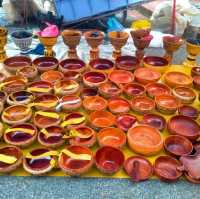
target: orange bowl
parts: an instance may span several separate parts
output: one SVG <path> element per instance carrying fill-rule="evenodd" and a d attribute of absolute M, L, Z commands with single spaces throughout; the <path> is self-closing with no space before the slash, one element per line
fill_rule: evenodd
<path fill-rule="evenodd" d="M 145 93 L 146 91 L 144 86 L 140 84 L 136 83 L 128 83 L 130 84 L 126 84 L 123 88 L 124 93 L 129 97 L 131 98 L 134 97 L 145 95 Z"/>
<path fill-rule="evenodd" d="M 51 83 L 53 84 L 57 81 L 63 79 L 64 77 L 63 73 L 59 72 L 60 71 L 49 70 L 47 71 L 43 73 L 42 73 L 40 77 L 42 81 L 46 81 Z"/>
<path fill-rule="evenodd" d="M 110 81 L 111 81 L 117 84 L 124 84 L 128 83 L 133 82 L 134 78 L 133 74 L 131 72 L 124 70 L 113 70 L 109 75 L 108 77 Z"/>
<path fill-rule="evenodd" d="M 85 98 L 83 101 L 83 105 L 86 110 L 92 111 L 96 111 L 105 110 L 107 106 L 107 101 L 103 98 L 99 96 L 92 96 Z"/>

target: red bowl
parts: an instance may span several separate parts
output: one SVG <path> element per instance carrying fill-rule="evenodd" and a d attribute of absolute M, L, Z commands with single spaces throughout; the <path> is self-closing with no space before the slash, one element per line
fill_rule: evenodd
<path fill-rule="evenodd" d="M 81 78 L 81 73 L 80 73 L 76 71 L 68 71 L 64 73 L 64 79 L 67 80 L 72 80 L 79 81 Z"/>
<path fill-rule="evenodd" d="M 16 71 L 16 75 L 17 75 L 27 78 L 27 79 L 32 80 L 36 78 L 38 74 L 37 68 L 36 68 L 33 66 L 26 66 L 22 68 L 21 68 Z"/>
<path fill-rule="evenodd" d="M 118 56 L 115 62 L 116 67 L 119 69 L 130 71 L 134 71 L 135 69 L 139 67 L 140 62 L 136 57 L 132 56 L 120 56 L 119 58 Z"/>
<path fill-rule="evenodd" d="M 135 125 L 137 121 L 137 119 L 134 115 L 128 114 L 121 114 L 117 116 L 116 120 L 116 124 L 118 128 L 124 131 L 128 131 L 132 126 L 133 128 L 133 125 Z"/>
<path fill-rule="evenodd" d="M 115 173 L 120 170 L 123 165 L 125 157 L 122 151 L 116 148 L 108 146 L 106 146 L 99 148 L 96 152 L 95 156 L 95 160 L 96 166 L 102 173 L 111 174 Z"/>
<path fill-rule="evenodd" d="M 92 96 L 97 96 L 98 94 L 98 89 L 96 88 L 83 88 L 81 92 L 81 97 L 84 98 Z"/>
<path fill-rule="evenodd" d="M 200 127 L 198 123 L 194 120 L 189 117 L 180 115 L 176 115 L 178 116 L 173 116 L 168 122 L 168 131 L 172 134 L 180 135 L 185 137 L 192 141 L 194 141 L 199 137 L 200 133 Z"/>
<path fill-rule="evenodd" d="M 78 59 L 64 59 L 66 60 L 62 60 L 59 65 L 59 68 L 61 72 L 65 73 L 69 71 L 72 71 L 81 72 L 85 71 L 86 65 L 82 60 Z"/>
<path fill-rule="evenodd" d="M 63 96 L 59 101 L 59 104 L 57 108 L 57 111 L 60 107 L 61 108 L 65 111 L 74 110 L 80 108 L 82 104 L 82 102 L 81 98 L 75 95 L 67 95 Z"/>
<path fill-rule="evenodd" d="M 177 160 L 176 159 L 169 156 L 160 156 L 155 160 L 154 167 L 154 172 L 157 177 L 161 180 L 167 182 L 173 182 L 177 180 L 182 176 L 182 172 L 177 169 L 181 166 L 181 163 Z"/>
<path fill-rule="evenodd" d="M 92 97 L 88 97 L 83 100 L 83 106 L 86 110 L 91 111 L 96 111 L 105 110 L 107 106 L 107 101 L 103 98 L 99 96 L 90 96 Z"/>
<path fill-rule="evenodd" d="M 117 84 L 124 84 L 133 82 L 134 78 L 133 74 L 131 72 L 123 70 L 113 70 L 109 75 L 108 77 L 110 81 L 111 81 Z"/>
<path fill-rule="evenodd" d="M 149 125 L 159 130 L 159 131 L 163 131 L 164 130 L 166 126 L 166 122 L 165 118 L 160 115 L 156 114 L 147 114 L 143 116 L 142 123 L 145 124 Z"/>
<path fill-rule="evenodd" d="M 153 167 L 150 161 L 147 159 L 141 156 L 130 156 L 124 163 L 124 168 L 126 172 L 131 178 L 134 182 L 138 182 L 147 180 L 152 176 L 153 172 Z"/>
<path fill-rule="evenodd" d="M 180 115 L 181 115 L 185 116 L 190 117 L 195 120 L 196 119 L 197 119 L 199 115 L 199 111 L 195 108 L 191 106 L 185 105 L 180 107 L 179 107 L 178 111 Z"/>
<path fill-rule="evenodd" d="M 146 91 L 144 86 L 140 84 L 136 83 L 128 83 L 130 84 L 126 84 L 123 89 L 124 92 L 127 96 L 133 98 L 131 97 L 135 97 L 145 95 L 145 93 Z"/>
<path fill-rule="evenodd" d="M 119 148 L 123 147 L 126 143 L 126 134 L 121 130 L 117 128 L 111 127 L 106 127 L 108 128 L 104 128 L 99 131 L 97 135 L 98 142 L 100 146 L 109 146 Z"/>
<path fill-rule="evenodd" d="M 42 74 L 41 75 L 40 77 L 42 81 L 46 81 L 51 83 L 53 84 L 57 81 L 63 79 L 64 77 L 63 73 L 59 72 L 60 71 L 49 70 L 47 71 Z"/>
<path fill-rule="evenodd" d="M 191 75 L 192 77 L 196 76 L 200 76 L 200 67 L 192 67 L 191 70 Z"/>
<path fill-rule="evenodd" d="M 200 76 L 194 76 L 193 79 L 193 84 L 195 89 L 200 90 Z"/>

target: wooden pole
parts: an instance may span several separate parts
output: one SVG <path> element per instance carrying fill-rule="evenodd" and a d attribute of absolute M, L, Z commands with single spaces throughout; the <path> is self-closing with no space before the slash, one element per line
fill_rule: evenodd
<path fill-rule="evenodd" d="M 172 14 L 172 34 L 175 34 L 176 30 L 176 0 L 173 0 Z"/>

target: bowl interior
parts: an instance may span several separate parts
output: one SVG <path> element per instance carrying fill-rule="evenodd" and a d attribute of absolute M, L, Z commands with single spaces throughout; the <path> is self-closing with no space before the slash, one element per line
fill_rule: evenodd
<path fill-rule="evenodd" d="M 16 31 L 12 33 L 11 36 L 17 39 L 21 39 L 32 38 L 33 34 L 31 32 L 23 31 Z"/>
<path fill-rule="evenodd" d="M 41 68 L 44 68 L 54 66 L 59 64 L 57 63 L 59 63 L 57 59 L 52 57 L 40 57 L 38 58 L 33 61 L 33 63 L 34 65 Z"/>
<path fill-rule="evenodd" d="M 136 123 L 137 119 L 136 117 L 130 114 L 121 114 L 123 115 L 119 115 L 116 119 L 116 123 L 118 127 L 119 128 L 125 131 L 129 131 L 127 130 L 129 129 Z"/>
<path fill-rule="evenodd" d="M 193 118 L 197 119 L 196 118 L 198 117 L 199 113 L 199 111 L 195 108 L 191 106 L 185 105 L 178 108 L 180 109 L 178 110 L 180 115 L 187 116 Z"/>
<path fill-rule="evenodd" d="M 132 69 L 138 67 L 139 63 L 140 63 L 138 59 L 136 57 L 132 56 L 120 56 L 122 57 L 118 57 L 116 60 L 116 62 L 117 66 L 125 69 Z"/>
<path fill-rule="evenodd" d="M 4 63 L 7 67 L 18 67 L 22 68 L 23 67 L 32 65 L 31 64 L 31 59 L 27 57 L 23 56 L 13 56 L 15 57 L 10 57 L 5 60 Z"/>
<path fill-rule="evenodd" d="M 99 70 L 105 70 L 110 69 L 114 67 L 114 63 L 111 61 L 107 59 L 96 59 L 91 61 L 90 61 L 89 65 L 93 68 Z"/>
<path fill-rule="evenodd" d="M 152 56 L 148 56 L 143 59 L 143 60 L 146 64 L 157 67 L 163 67 L 168 65 L 170 63 L 167 61 L 168 60 L 162 57 Z"/>
<path fill-rule="evenodd" d="M 126 93 L 134 96 L 141 95 L 145 92 L 145 90 L 144 86 L 143 86 L 139 84 L 133 83 L 129 83 L 131 84 L 127 84 L 124 88 L 124 89 Z"/>
<path fill-rule="evenodd" d="M 102 82 L 106 80 L 106 78 L 105 74 L 98 72 L 88 72 L 84 74 L 84 77 L 86 81 L 94 83 L 98 83 Z"/>
<path fill-rule="evenodd" d="M 80 69 L 86 66 L 85 65 L 85 64 L 82 60 L 78 59 L 66 59 L 60 62 L 60 66 L 65 69 L 71 70 L 75 70 Z"/>

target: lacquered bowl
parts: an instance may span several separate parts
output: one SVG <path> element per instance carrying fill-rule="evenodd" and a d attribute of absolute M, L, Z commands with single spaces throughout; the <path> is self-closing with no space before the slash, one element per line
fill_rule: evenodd
<path fill-rule="evenodd" d="M 39 70 L 37 71 L 43 72 L 56 69 L 58 67 L 59 63 L 59 62 L 56 58 L 52 57 L 38 57 L 40 58 L 36 58 L 33 62 L 33 65 Z"/>
<path fill-rule="evenodd" d="M 171 94 L 171 90 L 170 89 L 167 85 L 160 83 L 154 82 L 156 83 L 153 83 L 147 84 L 145 88 L 146 88 L 147 93 L 149 97 L 153 98 L 160 95 L 169 95 Z"/>
<path fill-rule="evenodd" d="M 153 167 L 150 161 L 147 159 L 141 156 L 130 156 L 124 163 L 124 169 L 126 172 L 131 178 L 134 182 L 138 182 L 148 180 L 153 174 Z"/>
<path fill-rule="evenodd" d="M 189 117 L 180 115 L 179 115 L 172 117 L 168 122 L 168 131 L 172 134 L 174 134 L 186 137 L 187 138 L 192 141 L 194 141 L 199 137 L 200 133 L 200 127 L 197 122 Z"/>
<path fill-rule="evenodd" d="M 63 73 L 62 73 L 58 71 L 53 70 L 49 70 L 47 71 L 43 73 L 42 73 L 40 77 L 42 81 L 46 81 L 51 83 L 53 84 L 57 81 L 59 81 L 63 79 L 64 77 Z"/>
<path fill-rule="evenodd" d="M 180 104 L 176 97 L 171 95 L 159 95 L 161 96 L 156 96 L 155 99 L 156 107 L 159 112 L 166 114 L 173 114 L 177 111 Z"/>
<path fill-rule="evenodd" d="M 80 108 L 82 104 L 82 102 L 81 98 L 75 95 L 66 95 L 64 96 L 59 100 L 59 104 L 57 108 L 57 110 L 61 108 L 63 108 L 61 109 L 65 111 L 74 110 Z"/>
<path fill-rule="evenodd" d="M 51 152 L 49 149 L 45 148 L 35 148 L 37 149 L 33 149 L 27 154 L 26 154 L 23 160 L 23 166 L 24 170 L 33 175 L 42 175 L 51 171 L 55 166 L 55 164 L 56 158 L 54 154 L 55 150 L 52 154 L 54 155 L 51 155 L 52 150 Z M 51 154 L 48 154 L 49 153 Z"/>
<path fill-rule="evenodd" d="M 119 96 L 122 92 L 122 90 L 121 86 L 118 85 L 113 82 L 109 81 L 107 82 L 106 82 L 100 85 L 99 88 L 99 93 L 106 98 L 115 97 Z"/>
<path fill-rule="evenodd" d="M 115 62 L 115 66 L 119 69 L 130 71 L 134 71 L 135 69 L 139 67 L 140 62 L 136 57 L 132 56 L 120 56 L 119 58 L 118 56 Z"/>
<path fill-rule="evenodd" d="M 115 173 L 120 170 L 123 165 L 125 157 L 121 150 L 113 147 L 107 146 L 106 146 L 99 148 L 96 152 L 95 156 L 95 160 L 96 166 L 102 173 L 111 174 Z"/>
<path fill-rule="evenodd" d="M 128 83 L 130 84 L 126 84 L 123 89 L 123 92 L 130 98 L 136 97 L 139 96 L 145 95 L 145 93 L 146 91 L 144 86 L 140 84 L 136 83 Z"/>
<path fill-rule="evenodd" d="M 161 135 L 159 131 L 153 127 L 146 125 L 140 125 L 129 129 L 129 130 L 127 134 L 128 143 L 130 148 L 135 152 L 146 156 L 154 155 L 160 152 L 163 147 L 163 141 Z"/>
<path fill-rule="evenodd" d="M 137 82 L 142 84 L 145 85 L 149 83 L 157 82 L 161 77 L 160 71 L 159 73 L 158 71 L 148 68 L 141 67 L 141 68 L 136 69 L 134 73 L 135 78 L 135 82 L 136 80 Z"/>
<path fill-rule="evenodd" d="M 30 145 L 36 140 L 37 134 L 37 128 L 33 125 L 28 123 L 24 123 L 22 124 L 14 125 L 11 127 L 6 129 L 4 133 L 4 138 L 5 142 L 11 145 L 13 145 L 21 147 L 26 147 Z"/>
<path fill-rule="evenodd" d="M 113 70 L 108 76 L 109 80 L 117 84 L 123 84 L 130 83 L 134 81 L 134 77 L 132 73 L 128 71 L 122 70 Z"/>
<path fill-rule="evenodd" d="M 115 97 L 108 100 L 108 107 L 111 112 L 116 114 L 119 113 L 125 113 L 129 112 L 130 108 L 129 100 L 128 102 L 126 99 L 119 97 Z"/>
<path fill-rule="evenodd" d="M 179 107 L 178 111 L 179 113 L 179 115 L 187 116 L 190 117 L 195 120 L 196 119 L 197 119 L 199 115 L 199 111 L 194 107 L 186 105 L 182 105 L 184 106 Z"/>
<path fill-rule="evenodd" d="M 107 73 L 111 72 L 114 68 L 114 64 L 111 60 L 100 58 L 92 60 L 89 63 L 90 69 L 92 70 L 101 72 L 102 71 L 106 73 Z"/>
<path fill-rule="evenodd" d="M 154 111 L 155 107 L 155 102 L 151 99 L 145 96 L 138 96 L 140 97 L 136 97 L 131 100 L 131 104 L 132 110 L 140 114 L 150 113 L 150 112 Z"/>
<path fill-rule="evenodd" d="M 5 158 L 1 158 L 0 163 L 0 172 L 3 173 L 9 173 L 19 168 L 22 163 L 23 159 L 23 154 L 20 148 L 19 148 L 15 146 L 8 145 L 0 147 L 0 156 L 6 156 L 12 159 L 9 162 L 5 161 Z"/>
<path fill-rule="evenodd" d="M 45 128 L 55 125 L 59 125 L 61 120 L 61 119 L 58 113 L 57 113 L 53 111 L 39 111 L 35 112 L 35 113 L 33 117 L 33 123 L 39 128 Z"/>
<path fill-rule="evenodd" d="M 61 146 L 65 142 L 63 138 L 64 133 L 64 129 L 61 126 L 53 125 L 51 126 L 50 126 L 46 128 L 41 130 L 38 135 L 38 141 L 42 146 L 52 148 L 56 148 Z"/>
<path fill-rule="evenodd" d="M 3 65 L 6 70 L 12 73 L 15 73 L 17 70 L 26 66 L 31 66 L 32 62 L 30 58 L 25 56 L 12 56 L 14 57 L 10 57 L 4 60 Z"/>
<path fill-rule="evenodd" d="M 76 94 L 79 91 L 80 87 L 80 86 L 76 81 L 72 80 L 59 80 L 61 81 L 56 81 L 54 85 L 54 90 L 56 94 L 61 96 L 68 95 Z"/>
<path fill-rule="evenodd" d="M 147 56 L 143 58 L 143 63 L 145 67 L 150 68 L 159 72 L 162 74 L 166 72 L 169 68 L 170 67 L 169 64 L 168 60 L 163 57 L 153 56 Z"/>
<path fill-rule="evenodd" d="M 81 91 L 81 96 L 83 99 L 87 97 L 96 96 L 98 95 L 98 89 L 96 88 L 92 88 L 88 87 L 90 88 L 87 87 L 85 89 L 84 87 Z"/>
<path fill-rule="evenodd" d="M 111 127 L 106 127 L 108 128 L 104 128 L 99 131 L 97 135 L 98 142 L 100 146 L 109 146 L 118 148 L 122 148 L 126 143 L 126 134 L 121 130 L 117 128 Z"/>
<path fill-rule="evenodd" d="M 193 103 L 196 98 L 196 94 L 193 90 L 192 88 L 180 86 L 175 88 L 172 91 L 173 95 L 184 104 L 189 104 Z"/>
<path fill-rule="evenodd" d="M 87 126 L 81 126 L 79 127 L 78 127 L 74 129 L 77 134 L 76 136 L 72 137 L 69 141 L 70 145 L 75 145 L 88 147 L 92 147 L 96 142 L 96 132 L 91 128 Z"/>
<path fill-rule="evenodd" d="M 90 71 L 83 74 L 83 82 L 86 86 L 91 87 L 99 87 L 99 86 L 107 81 L 107 77 L 104 73 L 95 71 Z"/>
<path fill-rule="evenodd" d="M 172 157 L 168 156 L 160 156 L 155 160 L 154 167 L 154 172 L 157 177 L 161 180 L 167 182 L 173 182 L 177 180 L 182 176 L 182 172 L 177 169 L 181 166 L 181 163 L 179 161 Z"/>
<path fill-rule="evenodd" d="M 164 117 L 160 115 L 156 114 L 148 114 L 144 115 L 142 120 L 141 123 L 144 124 L 149 125 L 159 130 L 159 131 L 163 131 L 166 127 L 166 121 Z"/>
<path fill-rule="evenodd" d="M 108 102 L 107 104 L 107 99 L 106 101 L 103 97 L 97 96 L 90 96 L 92 97 L 88 97 L 83 100 L 83 106 L 86 110 L 91 111 L 96 111 L 105 110 L 107 106 Z"/>
<path fill-rule="evenodd" d="M 80 73 L 76 71 L 68 71 L 64 73 L 64 79 L 67 80 L 73 80 L 78 81 L 82 80 L 82 76 L 81 73 Z"/>
<path fill-rule="evenodd" d="M 60 152 L 58 163 L 60 168 L 66 173 L 73 176 L 79 175 L 88 172 L 91 168 L 92 166 L 94 161 L 93 157 L 93 153 L 89 148 L 81 146 L 69 146 Z"/>
<path fill-rule="evenodd" d="M 3 122 L 4 122 L 11 125 L 14 124 L 19 124 L 23 123 L 27 121 L 31 118 L 32 114 L 32 111 L 28 106 L 24 105 L 12 105 L 14 106 L 10 106 L 3 110 L 2 117 Z"/>
<path fill-rule="evenodd" d="M 30 80 L 32 80 L 36 78 L 38 73 L 37 68 L 33 66 L 25 66 L 25 67 L 18 69 L 16 72 L 17 75 L 24 77 Z"/>
<path fill-rule="evenodd" d="M 60 62 L 59 69 L 61 72 L 65 73 L 69 71 L 75 71 L 80 73 L 84 72 L 86 68 L 86 64 L 84 63 L 85 62 L 79 59 L 66 59 L 64 60 L 63 60 Z"/>
<path fill-rule="evenodd" d="M 196 76 L 200 76 L 200 67 L 192 67 L 191 70 L 191 75 L 192 77 Z"/>
<path fill-rule="evenodd" d="M 193 79 L 193 84 L 195 89 L 200 90 L 200 76 L 194 76 Z"/>
<path fill-rule="evenodd" d="M 168 86 L 174 88 L 172 87 L 184 86 L 188 87 L 192 85 L 192 81 L 193 81 L 192 77 L 189 76 L 184 73 L 176 71 L 171 71 L 173 72 L 167 72 L 164 76 L 164 80 L 165 82 Z"/>
<path fill-rule="evenodd" d="M 123 131 L 127 131 L 137 123 L 137 118 L 133 115 L 125 113 L 126 114 L 121 114 L 116 117 L 116 123 L 117 127 Z"/>
<path fill-rule="evenodd" d="M 188 155 L 192 153 L 193 149 L 193 145 L 192 145 L 191 141 L 190 141 L 186 138 L 182 136 L 176 135 L 172 135 L 170 136 L 169 136 L 165 139 L 164 144 L 165 150 L 171 155 L 177 156 L 179 157 L 184 155 Z"/>
<path fill-rule="evenodd" d="M 89 117 L 89 122 L 90 120 L 91 125 L 97 128 L 103 128 L 113 126 L 115 123 L 115 116 L 111 113 L 107 111 L 95 111 L 91 113 Z"/>

